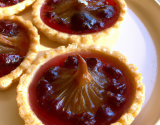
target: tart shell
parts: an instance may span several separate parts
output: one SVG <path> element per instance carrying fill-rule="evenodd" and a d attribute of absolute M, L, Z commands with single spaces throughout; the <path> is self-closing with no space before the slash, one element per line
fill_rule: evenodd
<path fill-rule="evenodd" d="M 31 5 L 31 3 L 32 5 L 35 0 L 25 0 L 17 4 L 10 6 L 4 7 L 0 7 L 0 13 L 6 15 L 12 15 L 17 14 L 22 11 L 27 7 Z"/>
<path fill-rule="evenodd" d="M 76 35 L 64 33 L 51 28 L 44 23 L 41 19 L 40 14 L 40 10 L 43 4 L 44 0 L 38 0 L 33 4 L 32 8 L 33 6 L 32 16 L 33 14 L 33 22 L 37 28 L 47 36 L 50 40 L 54 42 L 58 42 L 62 44 L 69 44 L 73 43 L 90 45 L 95 44 L 112 47 L 116 44 L 117 41 L 119 36 L 119 32 L 120 26 L 124 19 L 127 11 L 127 6 L 124 0 L 115 0 L 115 2 L 119 5 L 120 9 L 120 13 L 118 19 L 114 25 L 109 28 L 106 29 L 98 32 L 88 34 Z"/>
<path fill-rule="evenodd" d="M 81 45 L 77 46 L 76 44 L 71 44 L 73 45 L 70 45 L 66 48 L 63 46 L 60 47 L 47 52 L 33 64 L 31 66 L 28 70 L 20 79 L 20 83 L 17 88 L 17 103 L 19 107 L 19 113 L 22 118 L 25 122 L 26 125 L 33 125 L 38 124 L 36 125 L 41 125 L 43 124 L 38 118 L 32 110 L 29 103 L 29 96 L 28 92 L 29 90 L 29 86 L 35 74 L 41 66 L 51 59 L 58 55 L 63 55 L 61 54 L 69 53 L 73 51 L 90 51 L 99 52 L 104 55 L 110 55 L 118 59 L 128 67 L 133 75 L 136 85 L 136 94 L 132 104 L 126 113 L 125 113 L 119 118 L 120 119 L 111 125 L 127 125 L 131 124 L 140 111 L 145 97 L 145 88 L 143 83 L 142 85 L 142 76 L 138 71 L 135 65 L 127 63 L 127 59 L 120 53 L 116 51 L 113 51 L 113 53 L 110 49 L 103 47 L 99 47 L 94 45 L 87 47 L 85 45 Z"/>
<path fill-rule="evenodd" d="M 10 73 L 9 74 L 4 76 L 0 78 L 0 89 L 4 90 L 5 89 L 6 89 L 13 83 L 18 80 L 18 79 L 25 70 L 31 65 L 32 61 L 36 58 L 39 46 L 39 40 L 40 38 L 37 32 L 37 30 L 32 24 L 30 21 L 25 21 L 22 17 L 16 16 L 0 16 L 0 20 L 10 20 L 15 21 L 19 23 L 24 26 L 27 30 L 29 35 L 30 41 L 29 45 L 30 43 L 29 49 L 27 53 L 27 54 L 24 59 L 19 66 Z"/>

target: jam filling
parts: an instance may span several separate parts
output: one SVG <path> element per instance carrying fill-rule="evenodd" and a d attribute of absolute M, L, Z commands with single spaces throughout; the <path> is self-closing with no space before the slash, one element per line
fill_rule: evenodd
<path fill-rule="evenodd" d="M 41 12 L 41 18 L 45 24 L 52 28 L 57 30 L 63 32 L 71 34 L 78 34 L 91 33 L 103 30 L 112 26 L 118 19 L 118 18 L 120 11 L 119 7 L 115 1 L 114 3 L 114 0 L 68 0 L 46 0 L 46 2 L 42 5 Z"/>
<path fill-rule="evenodd" d="M 19 3 L 25 0 L 0 0 L 0 7 L 5 7 L 14 5 Z"/>
<path fill-rule="evenodd" d="M 29 45 L 29 37 L 30 36 L 26 35 L 26 31 L 25 28 L 16 22 L 8 20 L 0 20 L 0 77 L 2 77 L 10 73 L 10 72 L 18 67 L 23 60 L 28 51 Z"/>
<path fill-rule="evenodd" d="M 24 57 L 19 56 L 21 55 L 17 55 L 13 54 L 15 55 L 11 54 L 0 54 L 0 77 L 1 77 L 8 74 L 18 66 L 19 66 L 19 64 L 23 61 Z"/>
<path fill-rule="evenodd" d="M 19 34 L 19 28 L 17 23 L 16 25 L 16 23 L 9 20 L 0 20 L 0 33 L 3 35 L 11 37 L 13 36 L 17 36 L 18 32 Z"/>
<path fill-rule="evenodd" d="M 99 59 L 95 57 L 86 57 L 82 55 L 72 56 L 67 56 L 66 59 L 57 65 L 56 64 L 40 75 L 38 75 L 37 82 L 31 85 L 29 90 L 32 97 L 30 95 L 30 104 L 37 116 L 41 119 L 44 124 L 59 125 L 94 125 L 109 124 L 113 123 L 119 119 L 124 112 L 128 109 L 131 104 L 134 92 L 134 85 L 130 84 L 130 79 L 126 78 L 126 73 L 124 73 L 114 65 L 110 63 L 104 63 Z M 35 90 L 34 94 L 37 96 L 33 97 L 33 91 Z"/>

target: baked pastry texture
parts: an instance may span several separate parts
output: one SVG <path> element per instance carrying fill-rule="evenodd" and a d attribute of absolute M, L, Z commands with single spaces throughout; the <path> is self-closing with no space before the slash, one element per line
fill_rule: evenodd
<path fill-rule="evenodd" d="M 104 47 L 90 46 L 80 45 L 72 44 L 66 48 L 63 46 L 52 50 L 45 53 L 36 63 L 32 64 L 26 73 L 21 77 L 20 82 L 17 88 L 17 101 L 19 108 L 19 113 L 26 125 L 59 124 L 66 124 L 70 123 L 71 125 L 80 124 L 90 124 L 97 125 L 102 124 L 123 125 L 127 125 L 131 124 L 134 119 L 140 111 L 145 97 L 145 88 L 143 83 L 142 85 L 142 77 L 140 73 L 138 73 L 136 66 L 132 64 L 128 64 L 126 58 L 120 53 L 116 51 L 112 51 L 109 49 Z"/>
<path fill-rule="evenodd" d="M 12 15 L 17 14 L 22 11 L 27 7 L 31 5 L 36 0 L 0 0 L 0 13 L 6 15 Z"/>
<path fill-rule="evenodd" d="M 42 32 L 51 40 L 55 42 L 56 41 L 62 44 L 66 44 L 73 43 L 90 45 L 95 44 L 112 47 L 116 43 L 118 39 L 120 26 L 124 19 L 126 14 L 127 8 L 126 4 L 124 0 L 100 0 L 96 1 L 90 0 L 78 0 L 68 1 L 62 0 L 54 1 L 54 2 L 50 0 L 37 0 L 32 7 L 33 7 L 32 16 L 33 14 L 33 22 L 38 29 Z"/>
<path fill-rule="evenodd" d="M 31 22 L 29 21 L 24 20 L 22 17 L 16 16 L 5 16 L 1 15 L 0 18 L 0 89 L 6 89 L 19 78 L 22 73 L 30 66 L 32 62 L 36 57 L 38 51 L 39 45 L 39 36 L 37 32 L 37 29 L 33 26 Z"/>

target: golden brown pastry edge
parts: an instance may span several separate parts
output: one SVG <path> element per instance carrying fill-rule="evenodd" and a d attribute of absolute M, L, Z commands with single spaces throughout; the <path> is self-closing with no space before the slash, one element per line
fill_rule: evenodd
<path fill-rule="evenodd" d="M 28 91 L 29 85 L 32 80 L 32 78 L 35 76 L 32 74 L 35 74 L 39 67 L 52 58 L 56 57 L 55 56 L 70 52 L 75 51 L 87 51 L 89 50 L 101 52 L 103 54 L 111 55 L 115 57 L 125 64 L 131 71 L 135 79 L 136 83 L 136 94 L 132 104 L 126 113 L 122 115 L 118 121 L 112 124 L 113 125 L 128 125 L 132 123 L 134 119 L 139 113 L 141 110 L 141 108 L 145 98 L 145 87 L 143 83 L 142 82 L 142 76 L 139 72 L 138 74 L 138 70 L 136 66 L 132 64 L 128 64 L 126 57 L 125 57 L 120 53 L 117 51 L 111 51 L 109 48 L 92 45 L 87 47 L 86 45 L 81 45 L 73 44 L 71 45 L 70 45 L 66 48 L 63 46 L 60 47 L 47 52 L 33 64 L 32 65 L 25 74 L 21 77 L 20 82 L 20 83 L 17 88 L 17 101 L 19 108 L 19 113 L 22 118 L 25 122 L 26 125 L 33 125 L 38 124 L 36 125 L 41 125 L 43 124 L 37 117 L 32 110 L 29 104 L 28 95 Z"/>
<path fill-rule="evenodd" d="M 43 4 L 44 0 L 38 0 L 33 4 L 32 8 L 33 8 L 32 14 L 33 18 L 33 22 L 38 29 L 47 36 L 50 40 L 54 42 L 58 42 L 62 44 L 69 44 L 73 43 L 90 45 L 94 44 L 101 45 L 105 46 L 112 47 L 117 43 L 119 35 L 119 32 L 121 24 L 123 21 L 127 12 L 127 6 L 124 0 L 115 0 L 116 2 L 120 7 L 120 14 L 118 19 L 116 23 L 112 26 L 111 27 L 99 32 L 89 34 L 75 35 L 64 33 L 53 29 L 48 26 L 41 20 L 40 15 L 40 11 L 41 7 Z"/>
<path fill-rule="evenodd" d="M 27 7 L 31 5 L 31 3 L 32 5 L 35 0 L 25 0 L 17 4 L 11 6 L 5 7 L 0 7 L 0 12 L 2 16 L 2 14 L 5 15 L 12 15 L 17 14 L 22 11 Z"/>
<path fill-rule="evenodd" d="M 39 44 L 40 36 L 38 34 L 37 29 L 33 26 L 31 22 L 29 21 L 24 20 L 22 17 L 18 16 L 13 16 L 15 15 L 9 16 L 5 16 L 1 15 L 0 18 L 0 20 L 7 19 L 5 20 L 10 20 L 17 21 L 25 27 L 28 31 L 28 32 L 30 39 L 30 45 L 27 55 L 26 54 L 25 58 L 18 67 L 9 74 L 4 76 L 0 78 L 0 89 L 4 90 L 5 89 L 6 89 L 19 78 L 22 73 L 30 66 L 32 62 L 36 57 L 38 52 L 39 46 L 40 42 Z"/>

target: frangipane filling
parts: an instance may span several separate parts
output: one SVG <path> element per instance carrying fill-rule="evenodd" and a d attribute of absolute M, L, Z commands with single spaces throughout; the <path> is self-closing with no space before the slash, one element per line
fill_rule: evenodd
<path fill-rule="evenodd" d="M 117 60 L 109 56 L 104 58 L 103 56 L 96 53 L 86 52 L 82 52 L 74 54 L 73 53 L 60 56 L 56 57 L 43 66 L 37 73 L 29 88 L 29 96 L 30 104 L 32 109 L 40 120 L 45 124 L 49 124 L 60 125 L 60 124 L 67 125 L 91 125 L 110 124 L 116 122 L 129 108 L 133 100 L 135 92 L 135 88 L 133 76 L 132 76 L 130 71 L 120 62 L 117 63 Z"/>
<path fill-rule="evenodd" d="M 0 7 L 6 7 L 14 5 L 19 3 L 25 0 L 0 0 Z"/>
<path fill-rule="evenodd" d="M 28 51 L 29 45 L 29 41 L 30 41 L 29 37 L 26 33 L 26 29 L 17 22 L 12 21 L 8 20 L 0 20 L 0 77 L 2 77 L 8 74 L 17 67 L 18 67 L 23 60 Z"/>
<path fill-rule="evenodd" d="M 101 31 L 112 26 L 117 20 L 120 12 L 120 8 L 114 0 L 81 0 L 46 0 L 42 6 L 40 15 L 43 22 L 50 27 L 54 29 L 65 33 L 74 34 L 78 34 L 91 33 L 99 31 Z"/>

